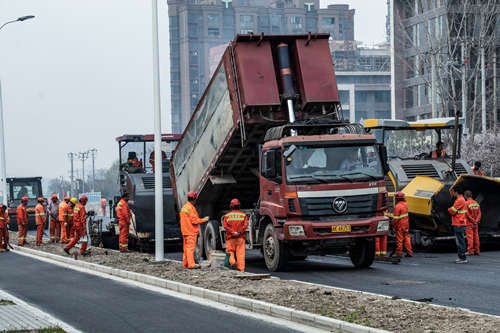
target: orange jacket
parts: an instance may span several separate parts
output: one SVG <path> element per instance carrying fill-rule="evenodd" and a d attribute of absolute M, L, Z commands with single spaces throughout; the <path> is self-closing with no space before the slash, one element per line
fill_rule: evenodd
<path fill-rule="evenodd" d="M 104 208 L 107 206 L 107 200 L 104 198 L 102 198 L 100 204 L 101 202 L 101 207 Z"/>
<path fill-rule="evenodd" d="M 392 215 L 393 221 L 394 229 L 401 229 L 399 228 L 408 229 L 409 227 L 408 205 L 406 201 L 402 200 L 398 202 L 397 203 L 394 208 L 393 217 Z"/>
<path fill-rule="evenodd" d="M 121 199 L 118 203 L 116 209 L 117 216 L 118 218 L 119 224 L 130 224 L 131 213 L 130 209 L 128 205 L 128 202 L 123 199 Z"/>
<path fill-rule="evenodd" d="M 60 222 L 67 222 L 68 210 L 68 208 L 69 204 L 64 201 L 62 201 L 59 205 L 59 212 L 58 217 Z"/>
<path fill-rule="evenodd" d="M 74 222 L 75 227 L 81 227 L 85 229 L 86 225 L 86 215 L 85 206 L 78 202 L 74 209 L 73 224 Z"/>
<path fill-rule="evenodd" d="M 10 219 L 7 212 L 6 211 L 2 217 L 0 212 L 0 229 L 5 228 L 6 228 L 10 221 Z"/>
<path fill-rule="evenodd" d="M 445 157 L 446 153 L 444 149 L 443 149 L 439 155 L 437 151 L 438 150 L 433 150 L 431 154 L 431 158 L 434 159 Z"/>
<path fill-rule="evenodd" d="M 36 225 L 43 225 L 46 221 L 46 217 L 45 210 L 44 206 L 40 203 L 38 203 L 35 208 L 35 213 Z"/>
<path fill-rule="evenodd" d="M 463 196 L 462 195 L 458 195 L 457 199 L 455 201 L 453 206 L 448 209 L 448 211 L 452 218 L 452 225 L 455 226 L 466 226 L 467 223 L 466 219 L 467 207 L 466 202 Z"/>
<path fill-rule="evenodd" d="M 245 232 L 248 225 L 248 219 L 245 213 L 239 210 L 232 210 L 224 216 L 224 220 L 223 225 L 226 232 L 226 239 L 237 238 L 245 238 Z M 239 235 L 233 235 L 233 233 L 239 233 Z"/>
<path fill-rule="evenodd" d="M 67 223 L 69 224 L 73 224 L 74 216 L 74 207 L 71 206 L 71 204 L 68 204 L 67 207 Z"/>
<path fill-rule="evenodd" d="M 18 225 L 27 225 L 28 223 L 28 218 L 26 206 L 25 206 L 22 204 L 20 204 L 17 208 L 17 212 L 16 210 L 17 215 L 17 219 Z"/>
<path fill-rule="evenodd" d="M 480 222 L 481 218 L 481 213 L 480 206 L 474 199 L 470 198 L 466 201 L 467 209 L 466 218 L 468 225 L 472 225 Z"/>
<path fill-rule="evenodd" d="M 483 176 L 483 173 L 480 169 L 478 170 L 474 168 L 472 168 L 474 174 L 476 175 Z"/>
<path fill-rule="evenodd" d="M 199 232 L 199 224 L 204 223 L 205 219 L 200 218 L 195 207 L 191 202 L 187 202 L 182 208 L 180 212 L 180 219 L 181 229 L 182 235 L 197 235 Z"/>

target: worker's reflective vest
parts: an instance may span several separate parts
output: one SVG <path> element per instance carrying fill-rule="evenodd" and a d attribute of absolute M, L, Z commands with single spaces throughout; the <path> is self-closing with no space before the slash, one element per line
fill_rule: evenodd
<path fill-rule="evenodd" d="M 445 150 L 442 150 L 439 156 L 438 155 L 437 150 L 433 150 L 435 151 L 432 151 L 432 156 L 431 156 L 433 159 L 437 159 L 439 157 L 445 157 Z"/>
<path fill-rule="evenodd" d="M 448 211 L 452 218 L 452 225 L 455 226 L 466 226 L 467 222 L 466 219 L 467 207 L 466 202 L 463 196 L 459 195 L 455 201 L 453 206 L 448 209 Z"/>

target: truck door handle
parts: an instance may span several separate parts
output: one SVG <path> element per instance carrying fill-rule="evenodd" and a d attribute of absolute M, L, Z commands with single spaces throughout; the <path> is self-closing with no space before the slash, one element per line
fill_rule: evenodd
<path fill-rule="evenodd" d="M 272 195 L 272 191 L 271 190 L 267 190 L 267 194 L 270 195 Z"/>

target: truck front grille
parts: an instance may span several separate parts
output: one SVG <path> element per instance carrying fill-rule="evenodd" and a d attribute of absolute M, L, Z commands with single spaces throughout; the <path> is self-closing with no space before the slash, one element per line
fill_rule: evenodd
<path fill-rule="evenodd" d="M 432 177 L 438 179 L 440 178 L 439 174 L 435 168 L 432 164 L 405 164 L 407 165 L 402 165 L 402 167 L 408 179 L 414 179 L 417 175 L 422 176 L 427 176 Z"/>
<path fill-rule="evenodd" d="M 347 211 L 342 213 L 337 213 L 333 208 L 333 200 L 336 199 L 331 197 L 321 198 L 300 198 L 299 200 L 301 209 L 304 216 L 344 215 L 370 213 L 376 211 L 377 207 L 378 194 L 372 194 L 370 195 L 349 196 L 343 197 L 347 203 Z"/>

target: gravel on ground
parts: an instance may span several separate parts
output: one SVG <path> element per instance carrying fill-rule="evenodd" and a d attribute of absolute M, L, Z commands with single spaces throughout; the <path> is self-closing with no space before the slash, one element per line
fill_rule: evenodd
<path fill-rule="evenodd" d="M 456 308 L 435 306 L 430 304 L 390 298 L 385 296 L 320 286 L 291 281 L 275 279 L 251 280 L 235 278 L 240 272 L 224 269 L 216 269 L 205 266 L 197 270 L 186 270 L 178 261 L 166 261 L 162 263 L 154 263 L 154 256 L 146 253 L 133 252 L 125 253 L 93 247 L 91 256 L 78 256 L 78 260 L 82 260 L 111 267 L 150 275 L 213 290 L 242 296 L 350 322 L 395 332 L 425 333 L 430 332 L 485 332 L 498 332 L 500 327 L 500 317 L 480 314 Z M 61 244 L 45 243 L 41 247 L 34 246 L 34 239 L 30 239 L 27 247 L 60 255 L 67 256 L 63 251 Z M 13 232 L 10 239 L 16 239 Z"/>

